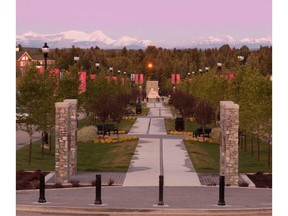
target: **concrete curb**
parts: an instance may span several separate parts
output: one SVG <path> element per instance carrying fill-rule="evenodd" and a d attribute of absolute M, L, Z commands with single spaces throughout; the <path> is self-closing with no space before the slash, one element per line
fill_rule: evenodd
<path fill-rule="evenodd" d="M 49 214 L 66 214 L 88 215 L 86 214 L 93 215 L 97 215 L 101 214 L 106 215 L 131 215 L 131 214 L 140 216 L 141 215 L 186 215 L 192 216 L 196 215 L 203 216 L 210 215 L 219 216 L 226 215 L 249 216 L 261 215 L 262 216 L 272 216 L 272 208 L 263 208 L 259 209 L 255 208 L 247 209 L 227 209 L 227 207 L 221 207 L 215 206 L 215 209 L 169 209 L 160 207 L 150 208 L 137 209 L 131 208 L 104 208 L 100 206 L 95 205 L 91 205 L 91 207 L 73 207 L 51 206 L 46 206 L 24 205 L 16 205 L 16 211 L 20 212 L 24 212 L 45 213 L 49 212 Z"/>

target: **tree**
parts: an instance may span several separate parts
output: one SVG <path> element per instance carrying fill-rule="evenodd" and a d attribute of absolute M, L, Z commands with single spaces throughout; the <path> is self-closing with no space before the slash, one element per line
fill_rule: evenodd
<path fill-rule="evenodd" d="M 68 72 L 63 73 L 62 78 L 60 79 L 57 93 L 58 97 L 59 100 L 62 101 L 65 99 L 79 99 L 79 88 L 80 82 L 79 77 L 78 70 L 76 66 L 70 66 Z M 79 106 L 81 105 L 81 102 L 78 102 Z"/>
<path fill-rule="evenodd" d="M 197 102 L 194 112 L 194 116 L 196 121 L 200 124 L 203 130 L 203 133 L 204 135 L 205 125 L 212 122 L 213 110 L 212 106 L 206 101 L 204 100 Z M 204 139 L 204 136 L 203 137 Z"/>
<path fill-rule="evenodd" d="M 21 122 L 20 127 L 29 134 L 30 138 L 29 156 L 28 163 L 31 164 L 32 148 L 32 136 L 35 131 L 40 131 L 44 132 L 48 131 L 52 129 L 54 125 L 54 104 L 56 100 L 54 94 L 55 92 L 56 80 L 55 76 L 47 71 L 40 73 L 38 69 L 33 65 L 26 68 L 25 73 L 20 77 L 17 85 L 16 98 L 17 113 L 20 117 L 19 121 Z M 44 150 L 43 139 L 42 141 L 42 158 L 44 157 L 43 150 Z"/>

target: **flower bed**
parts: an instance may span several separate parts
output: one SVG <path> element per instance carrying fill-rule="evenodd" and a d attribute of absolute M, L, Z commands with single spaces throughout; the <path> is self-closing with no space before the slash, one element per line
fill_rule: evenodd
<path fill-rule="evenodd" d="M 129 141 L 136 140 L 140 139 L 136 136 L 123 136 L 118 138 L 116 137 L 99 137 L 94 140 L 94 143 L 115 143 Z"/>
<path fill-rule="evenodd" d="M 211 138 L 204 138 L 203 140 L 203 137 L 188 137 L 183 140 L 187 141 L 202 142 L 215 143 L 215 141 Z"/>
<path fill-rule="evenodd" d="M 183 131 L 174 131 L 176 130 L 168 132 L 168 134 L 175 135 L 183 135 L 192 136 L 193 134 L 193 132 Z"/>

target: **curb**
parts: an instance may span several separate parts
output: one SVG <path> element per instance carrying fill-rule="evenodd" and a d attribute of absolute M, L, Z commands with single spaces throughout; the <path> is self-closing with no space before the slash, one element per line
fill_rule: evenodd
<path fill-rule="evenodd" d="M 253 216 L 257 215 L 266 216 L 272 216 L 272 209 L 270 208 L 256 209 L 258 208 L 246 209 L 219 209 L 224 207 L 219 207 L 216 209 L 167 209 L 160 207 L 155 208 L 139 209 L 127 208 L 129 209 L 115 208 L 104 208 L 100 206 L 83 207 L 82 208 L 78 207 L 45 206 L 24 205 L 16 205 L 16 212 L 25 212 L 42 213 L 49 212 L 49 214 L 60 214 L 69 215 L 73 214 L 82 215 L 97 215 L 101 214 L 106 215 L 108 212 L 109 215 L 131 215 L 131 214 L 140 216 L 141 215 L 182 215 L 197 216 L 195 215 L 204 216 L 212 216 L 210 215 L 217 216 L 234 215 L 241 216 Z"/>

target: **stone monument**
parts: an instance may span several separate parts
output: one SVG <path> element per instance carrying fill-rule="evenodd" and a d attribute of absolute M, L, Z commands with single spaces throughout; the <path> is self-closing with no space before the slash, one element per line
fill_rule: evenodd
<path fill-rule="evenodd" d="M 147 81 L 146 84 L 146 94 L 149 100 L 151 99 L 155 99 L 160 98 L 159 93 L 158 81 Z"/>

